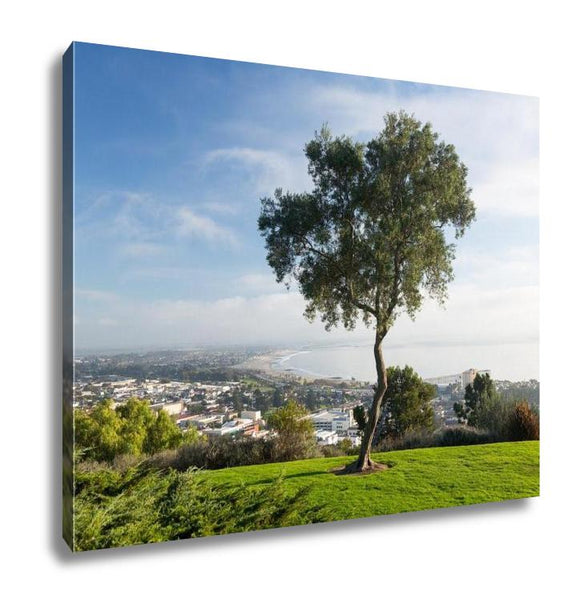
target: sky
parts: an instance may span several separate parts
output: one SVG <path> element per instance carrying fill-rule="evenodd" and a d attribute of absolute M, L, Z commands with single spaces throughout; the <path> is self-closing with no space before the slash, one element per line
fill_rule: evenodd
<path fill-rule="evenodd" d="M 454 145 L 467 169 L 478 218 L 457 243 L 455 274 L 445 309 L 428 300 L 414 322 L 401 315 L 385 343 L 397 348 L 424 347 L 453 348 L 454 362 L 432 368 L 442 372 L 474 366 L 476 348 L 485 348 L 486 367 L 510 378 L 538 378 L 539 108 L 538 98 L 338 74 L 78 43 L 75 47 L 75 184 L 74 199 L 75 343 L 77 351 L 184 347 L 202 345 L 266 345 L 286 346 L 371 343 L 373 333 L 362 325 L 349 334 L 342 329 L 326 332 L 320 322 L 310 324 L 303 318 L 304 302 L 297 289 L 276 285 L 257 226 L 261 197 L 270 196 L 278 186 L 295 193 L 311 188 L 303 147 L 326 122 L 334 135 L 344 134 L 364 142 L 380 132 L 385 113 L 402 109 L 431 124 L 443 140 Z"/>

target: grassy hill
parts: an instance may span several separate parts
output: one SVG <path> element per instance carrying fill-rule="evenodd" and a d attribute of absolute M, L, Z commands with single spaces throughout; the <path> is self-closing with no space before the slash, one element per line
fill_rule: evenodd
<path fill-rule="evenodd" d="M 76 476 L 75 521 L 75 550 L 86 550 L 313 523 L 529 497 L 539 495 L 539 441 L 420 449 L 375 454 L 372 458 L 388 466 L 386 470 L 366 475 L 338 475 L 332 472 L 350 461 L 352 457 L 325 458 L 206 471 L 153 470 L 144 466 L 131 468 L 123 473 L 112 470 L 78 472 Z"/>
<path fill-rule="evenodd" d="M 539 496 L 539 441 L 409 450 L 374 454 L 373 459 L 389 466 L 388 470 L 366 475 L 336 475 L 331 471 L 351 461 L 352 457 L 313 459 L 285 463 L 240 467 L 214 471 L 208 478 L 215 485 L 243 483 L 249 486 L 268 484 L 281 474 L 288 487 L 309 487 L 308 499 L 313 505 L 322 506 L 325 520 L 338 520 L 504 500 Z"/>

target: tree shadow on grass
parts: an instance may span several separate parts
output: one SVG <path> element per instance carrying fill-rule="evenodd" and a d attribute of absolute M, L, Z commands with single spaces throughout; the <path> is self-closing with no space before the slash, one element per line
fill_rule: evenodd
<path fill-rule="evenodd" d="M 322 471 L 316 471 L 296 473 L 289 474 L 287 473 L 283 473 L 279 475 L 274 476 L 271 478 L 251 482 L 252 485 L 262 485 L 271 483 L 281 477 L 286 481 L 296 478 L 300 478 L 309 477 L 317 475 L 327 475 L 330 471 L 324 470 Z"/>

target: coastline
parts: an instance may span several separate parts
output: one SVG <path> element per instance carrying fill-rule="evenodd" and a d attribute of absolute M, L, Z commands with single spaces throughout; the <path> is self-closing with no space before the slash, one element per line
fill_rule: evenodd
<path fill-rule="evenodd" d="M 272 351 L 252 358 L 235 367 L 261 372 L 272 377 L 286 377 L 299 378 L 310 383 L 317 380 L 325 380 L 339 383 L 347 380 L 343 378 L 314 373 L 299 368 L 289 367 L 284 367 L 285 363 L 295 356 L 312 352 L 311 350 L 299 350 L 295 348 L 289 348 Z"/>

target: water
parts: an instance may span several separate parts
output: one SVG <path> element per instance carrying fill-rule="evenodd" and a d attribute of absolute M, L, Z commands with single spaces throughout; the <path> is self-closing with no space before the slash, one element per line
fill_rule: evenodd
<path fill-rule="evenodd" d="M 391 346 L 386 342 L 382 344 L 386 366 L 400 366 L 409 365 L 424 378 L 456 374 L 472 367 L 479 369 L 490 369 L 492 378 L 513 381 L 539 379 L 539 359 L 537 342 L 530 342 L 489 345 L 457 345 L 451 346 L 429 345 Z M 289 354 L 273 364 L 273 368 L 301 375 L 332 378 L 332 377 L 374 382 L 376 378 L 372 345 L 362 346 L 342 346 L 313 348 Z"/>

